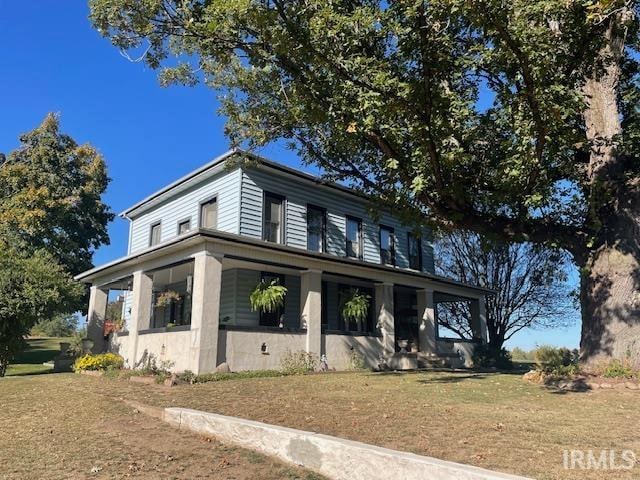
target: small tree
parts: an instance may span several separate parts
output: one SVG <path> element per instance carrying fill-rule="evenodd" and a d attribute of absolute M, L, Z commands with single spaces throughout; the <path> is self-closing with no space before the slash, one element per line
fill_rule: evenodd
<path fill-rule="evenodd" d="M 568 263 L 565 255 L 560 252 L 528 244 L 509 244 L 489 241 L 474 233 L 459 232 L 442 238 L 437 245 L 436 266 L 438 273 L 466 282 L 495 290 L 496 294 L 487 298 L 487 324 L 490 349 L 496 353 L 500 351 L 505 341 L 524 328 L 531 327 L 546 328 L 571 324 L 577 314 L 571 300 L 571 291 L 567 284 L 566 270 Z M 471 337 L 471 312 L 466 302 L 454 303 L 438 303 L 438 317 L 440 325 L 463 338 Z"/>
<path fill-rule="evenodd" d="M 24 338 L 32 327 L 40 320 L 49 318 L 62 311 L 67 311 L 83 294 L 84 288 L 72 279 L 49 253 L 39 250 L 30 255 L 19 252 L 0 240 L 0 377 L 4 376 L 9 363 L 25 346 Z"/>
<path fill-rule="evenodd" d="M 78 317 L 74 314 L 57 314 L 51 318 L 45 319 L 38 322 L 31 330 L 30 334 L 48 337 L 68 337 L 74 334 L 77 328 L 78 322 Z"/>

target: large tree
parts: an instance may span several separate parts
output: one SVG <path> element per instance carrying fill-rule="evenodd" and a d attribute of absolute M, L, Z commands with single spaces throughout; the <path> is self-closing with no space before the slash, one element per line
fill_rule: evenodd
<path fill-rule="evenodd" d="M 567 255 L 562 251 L 528 243 L 509 243 L 496 240 L 490 240 L 472 232 L 461 231 L 441 237 L 436 244 L 436 272 L 470 284 L 480 285 L 494 290 L 495 294 L 487 297 L 487 324 L 489 347 L 494 354 L 499 353 L 506 341 L 525 328 L 548 328 L 568 326 L 575 320 L 575 309 L 571 287 L 568 283 L 567 264 Z M 473 338 L 472 317 L 468 302 L 451 302 L 438 304 L 438 324 L 463 338 Z"/>
<path fill-rule="evenodd" d="M 108 242 L 107 225 L 114 215 L 101 199 L 108 183 L 105 161 L 91 145 L 79 145 L 69 136 L 60 132 L 58 116 L 50 113 L 38 127 L 20 137 L 20 146 L 8 155 L 0 155 L 0 377 L 4 374 L 8 362 L 24 345 L 24 337 L 38 321 L 48 319 L 55 315 L 76 311 L 85 307 L 85 290 L 72 276 L 91 267 L 94 249 Z"/>
<path fill-rule="evenodd" d="M 640 220 L 638 97 L 638 8 L 634 0 L 414 0 L 408 1 L 356 0 L 147 0 L 90 0 L 91 21 L 117 48 L 137 54 L 151 67 L 161 69 L 161 82 L 191 84 L 203 79 L 219 92 L 231 142 L 256 147 L 279 138 L 289 139 L 305 161 L 317 163 L 336 179 L 348 181 L 413 219 L 419 216 L 433 226 L 448 229 L 460 227 L 514 241 L 528 241 L 566 249 L 581 269 L 582 355 L 586 362 L 640 348 L 640 308 Z"/>

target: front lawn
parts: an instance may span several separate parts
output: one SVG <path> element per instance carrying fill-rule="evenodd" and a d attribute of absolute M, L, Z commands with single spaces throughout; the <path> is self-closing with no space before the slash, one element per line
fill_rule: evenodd
<path fill-rule="evenodd" d="M 18 355 L 8 367 L 6 376 L 28 375 L 50 373 L 52 368 L 42 364 L 50 361 L 60 353 L 60 342 L 70 342 L 71 338 L 31 338 L 27 340 L 28 347 L 25 351 Z"/>
<path fill-rule="evenodd" d="M 65 375 L 58 381 L 77 397 L 86 392 L 101 392 L 114 398 L 123 397 L 156 406 L 177 406 L 193 408 L 328 434 L 410 452 L 542 479 L 612 479 L 639 478 L 640 464 L 633 471 L 568 471 L 563 469 L 563 450 L 568 449 L 600 449 L 633 450 L 640 458 L 640 442 L 638 414 L 640 392 L 627 390 L 598 390 L 586 393 L 557 393 L 523 382 L 521 375 L 459 373 L 376 373 L 362 372 L 232 380 L 168 388 L 155 385 L 139 385 L 127 381 Z"/>
<path fill-rule="evenodd" d="M 219 443 L 214 440 L 179 431 L 159 421 L 139 413 L 119 400 L 115 400 L 101 394 L 100 383 L 114 387 L 116 382 L 101 381 L 93 382 L 87 377 L 71 374 L 53 374 L 6 378 L 0 380 L 0 479 L 115 479 L 130 478 L 154 480 L 159 479 L 187 479 L 252 480 L 256 479 L 321 480 L 319 476 L 252 452 Z"/>

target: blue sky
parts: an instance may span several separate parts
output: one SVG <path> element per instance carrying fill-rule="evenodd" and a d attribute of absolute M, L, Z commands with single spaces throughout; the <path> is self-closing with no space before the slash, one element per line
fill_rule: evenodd
<path fill-rule="evenodd" d="M 229 144 L 223 134 L 224 119 L 218 116 L 214 92 L 203 87 L 190 88 L 182 87 L 161 88 L 154 73 L 142 64 L 128 61 L 90 26 L 86 1 L 69 2 L 0 0 L 0 31 L 3 35 L 0 50 L 0 152 L 8 152 L 18 146 L 18 135 L 33 128 L 51 111 L 60 112 L 63 131 L 71 135 L 80 143 L 89 142 L 105 156 L 112 181 L 104 200 L 118 213 L 147 195 L 227 150 Z M 524 331 L 509 344 L 529 349 L 537 344 L 552 344 L 576 347 L 579 341 L 579 321 L 568 330 Z M 94 263 L 100 264 L 126 254 L 128 228 L 126 221 L 118 218 L 110 226 L 111 245 L 100 248 L 96 253 Z M 263 155 L 294 167 L 302 167 L 294 154 L 275 144 L 261 151 Z"/>

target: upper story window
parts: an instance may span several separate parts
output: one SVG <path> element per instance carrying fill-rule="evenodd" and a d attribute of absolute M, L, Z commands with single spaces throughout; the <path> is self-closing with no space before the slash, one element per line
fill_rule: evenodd
<path fill-rule="evenodd" d="M 362 220 L 354 217 L 347 216 L 346 221 L 346 253 L 347 257 L 362 259 L 363 258 L 362 237 Z"/>
<path fill-rule="evenodd" d="M 161 223 L 159 222 L 157 223 L 152 225 L 150 231 L 150 238 L 149 245 L 152 246 L 159 244 L 161 240 Z"/>
<path fill-rule="evenodd" d="M 408 246 L 409 268 L 416 270 L 422 270 L 422 256 L 421 239 L 415 235 L 409 232 L 408 237 Z"/>
<path fill-rule="evenodd" d="M 264 240 L 276 243 L 284 243 L 283 240 L 284 235 L 283 231 L 284 223 L 284 211 L 283 207 L 284 201 L 284 197 L 275 194 L 265 193 L 264 195 L 263 210 L 263 240 Z"/>
<path fill-rule="evenodd" d="M 380 254 L 381 264 L 386 265 L 395 265 L 395 248 L 394 231 L 392 228 L 384 226 L 380 226 Z"/>
<path fill-rule="evenodd" d="M 178 235 L 180 235 L 186 233 L 191 230 L 191 221 L 192 220 L 188 219 L 178 223 Z"/>
<path fill-rule="evenodd" d="M 307 207 L 307 249 L 316 252 L 326 252 L 326 211 L 322 208 L 309 205 Z"/>
<path fill-rule="evenodd" d="M 201 204 L 200 217 L 200 225 L 202 228 L 215 229 L 217 226 L 218 209 L 217 204 L 217 199 L 215 198 Z"/>

